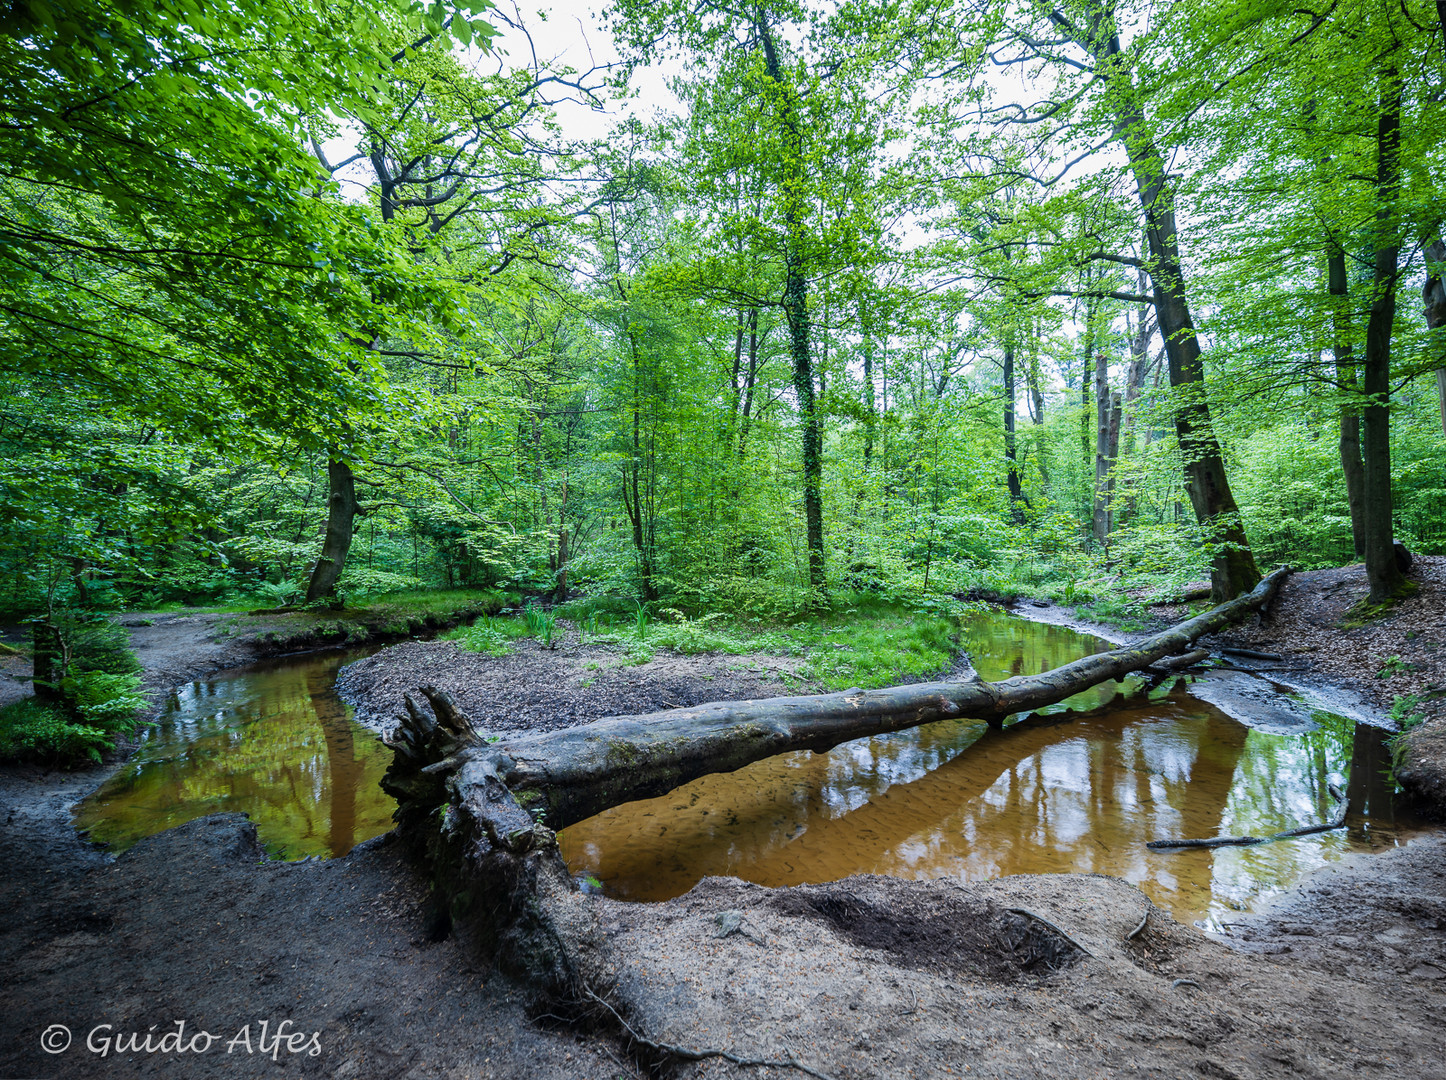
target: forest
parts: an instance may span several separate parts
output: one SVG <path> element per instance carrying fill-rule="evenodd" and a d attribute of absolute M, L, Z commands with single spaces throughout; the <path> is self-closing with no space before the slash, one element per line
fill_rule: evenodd
<path fill-rule="evenodd" d="M 357 598 L 408 590 L 488 586 L 556 602 L 581 594 L 624 598 L 639 609 L 776 621 L 871 593 L 898 600 L 1036 594 L 1117 618 L 1208 577 L 1217 603 L 1252 587 L 1269 567 L 1367 564 L 1373 605 L 1407 592 L 1404 552 L 1446 552 L 1445 5 L 1371 0 L 1293 4 L 874 0 L 753 4 L 616 1 L 578 46 L 581 21 L 474 3 L 377 3 L 28 0 L 8 8 L 0 50 L 4 174 L 0 184 L 0 604 L 8 621 L 191 605 L 339 607 Z"/>
<path fill-rule="evenodd" d="M 0 7 L 0 971 L 6 971 L 0 1076 L 224 1078 L 273 1067 L 315 1075 L 624 1080 L 721 1077 L 1378 1077 L 1439 1076 L 1446 961 L 1446 313 L 1446 0 L 557 0 L 542 11 L 504 0 L 14 0 Z"/>

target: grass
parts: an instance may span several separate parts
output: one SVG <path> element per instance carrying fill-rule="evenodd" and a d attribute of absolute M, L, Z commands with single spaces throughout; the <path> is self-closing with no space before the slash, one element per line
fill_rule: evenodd
<path fill-rule="evenodd" d="M 798 617 L 787 623 L 715 613 L 694 616 L 675 608 L 650 609 L 614 598 L 592 598 L 554 607 L 550 617 L 572 624 L 583 643 L 616 647 L 620 664 L 647 664 L 660 648 L 684 655 L 766 655 L 804 658 L 796 676 L 785 681 L 817 683 L 827 689 L 881 686 L 940 673 L 950 667 L 958 651 L 959 620 L 971 607 L 951 600 L 922 605 L 906 605 L 863 594 L 840 593 L 831 610 Z M 496 656 L 504 654 L 517 639 L 532 636 L 547 646 L 549 640 L 539 612 L 492 618 L 445 635 L 466 648 Z"/>

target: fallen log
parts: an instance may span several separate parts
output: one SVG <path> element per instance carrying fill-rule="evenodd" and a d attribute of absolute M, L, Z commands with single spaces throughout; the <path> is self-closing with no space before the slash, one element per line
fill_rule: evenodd
<path fill-rule="evenodd" d="M 897 731 L 947 718 L 976 718 L 999 728 L 1009 716 L 1054 704 L 1102 682 L 1121 677 L 1188 650 L 1195 641 L 1266 605 L 1289 568 L 1281 568 L 1264 579 L 1253 591 L 1133 645 L 1089 656 L 1036 676 L 1017 676 L 1000 682 L 931 682 L 866 691 L 853 689 L 831 694 L 710 703 L 648 715 L 613 717 L 582 726 L 486 743 L 448 701 L 429 692 L 440 723 L 432 726 L 415 706 L 390 740 L 406 763 L 400 773 L 430 757 L 418 770 L 429 776 L 451 775 L 457 803 L 478 813 L 481 821 L 497 815 L 497 829 L 487 829 L 499 843 L 509 833 L 527 833 L 539 823 L 555 831 L 625 802 L 659 796 L 704 775 L 731 771 L 782 753 L 804 750 L 824 752 L 844 742 Z M 501 810 L 514 803 L 524 816 Z"/>
<path fill-rule="evenodd" d="M 641 716 L 616 717 L 561 731 L 489 740 L 444 693 L 423 687 L 432 715 L 408 695 L 407 714 L 386 737 L 395 757 L 381 785 L 398 800 L 398 834 L 429 863 L 442 914 L 482 951 L 550 997 L 578 996 L 595 981 L 591 970 L 604 949 L 596 917 L 558 854 L 555 831 L 625 802 L 661 795 L 703 775 L 731 771 L 778 754 L 801 750 L 823 752 L 849 740 L 892 732 L 947 718 L 978 718 L 1000 728 L 1009 716 L 1038 709 L 1188 650 L 1198 640 L 1267 605 L 1289 569 L 1283 567 L 1266 577 L 1254 590 L 1134 645 L 1090 656 L 1045 673 L 1002 681 L 936 682 L 866 691 L 854 689 L 832 694 L 713 703 Z"/>

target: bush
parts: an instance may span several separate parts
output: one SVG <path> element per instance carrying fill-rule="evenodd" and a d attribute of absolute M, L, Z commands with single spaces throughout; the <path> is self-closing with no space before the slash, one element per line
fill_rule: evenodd
<path fill-rule="evenodd" d="M 32 759 L 52 764 L 86 757 L 99 762 L 103 750 L 113 748 L 115 736 L 133 731 L 146 701 L 141 691 L 140 663 L 128 646 L 126 631 L 111 621 L 83 615 L 59 615 L 53 620 L 68 655 L 68 670 L 59 674 L 55 689 L 60 700 L 49 702 L 27 699 L 0 710 L 0 759 Z"/>
<path fill-rule="evenodd" d="M 81 670 L 61 680 L 60 691 L 66 704 L 79 720 L 108 732 L 129 732 L 135 726 L 135 716 L 146 704 L 139 677 L 134 674 L 110 674 L 103 672 Z"/>
<path fill-rule="evenodd" d="M 86 758 L 99 762 L 103 751 L 112 747 L 113 736 L 98 727 L 69 720 L 61 709 L 43 705 L 31 697 L 0 708 L 0 760 L 34 760 L 49 764 Z"/>

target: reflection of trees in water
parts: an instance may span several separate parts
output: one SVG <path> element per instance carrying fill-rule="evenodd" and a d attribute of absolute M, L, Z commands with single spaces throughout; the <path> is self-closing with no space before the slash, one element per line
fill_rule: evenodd
<path fill-rule="evenodd" d="M 292 854 L 343 854 L 358 840 L 386 831 L 393 805 L 377 786 L 389 755 L 378 739 L 360 738 L 331 686 L 345 655 L 276 665 L 264 671 L 195 686 L 175 699 L 169 713 L 135 760 L 81 808 L 77 824 L 91 828 L 93 837 L 124 847 L 145 836 L 210 813 L 240 810 L 252 815 L 264 843 Z"/>
<path fill-rule="evenodd" d="M 797 755 L 780 774 L 776 762 L 696 783 L 660 800 L 617 809 L 567 831 L 564 850 L 577 869 L 595 873 L 617 894 L 650 899 L 680 894 L 704 874 L 735 874 L 767 885 L 826 880 L 859 872 L 976 879 L 1020 872 L 1105 872 L 1144 884 L 1161 901 L 1192 917 L 1211 903 L 1212 886 L 1225 898 L 1249 898 L 1265 883 L 1297 877 L 1300 855 L 1285 853 L 1230 871 L 1236 850 L 1163 855 L 1147 851 L 1145 842 L 1168 835 L 1211 836 L 1234 832 L 1245 810 L 1264 817 L 1308 807 L 1349 750 L 1349 728 L 1328 725 L 1306 739 L 1259 735 L 1191 698 L 1179 695 L 1164 702 L 1081 720 L 1023 725 L 996 732 L 958 722 L 951 728 L 920 729 L 917 740 L 891 739 L 856 743 L 823 759 Z M 934 761 L 940 764 L 906 782 L 883 782 Z M 1214 869 L 1223 855 L 1227 873 Z"/>

